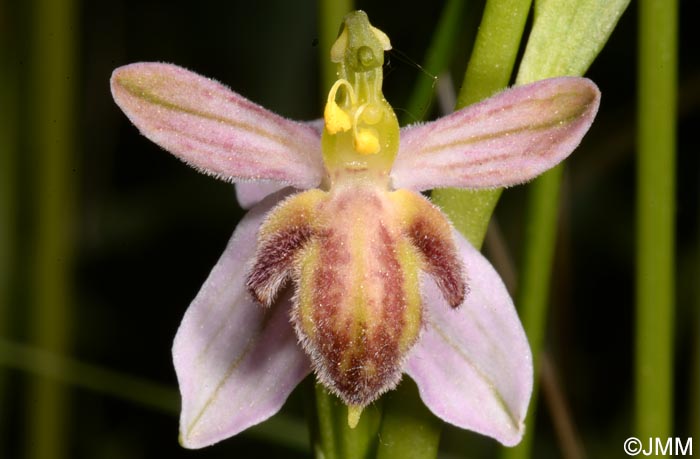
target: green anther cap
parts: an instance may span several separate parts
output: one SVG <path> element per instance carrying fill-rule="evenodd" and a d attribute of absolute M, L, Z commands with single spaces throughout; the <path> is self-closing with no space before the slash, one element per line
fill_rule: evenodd
<path fill-rule="evenodd" d="M 391 49 L 390 41 L 385 33 L 371 25 L 365 11 L 354 11 L 345 16 L 343 29 L 337 40 L 331 49 L 331 61 L 337 63 L 343 63 L 347 72 L 363 72 L 382 66 L 384 61 L 384 51 Z"/>

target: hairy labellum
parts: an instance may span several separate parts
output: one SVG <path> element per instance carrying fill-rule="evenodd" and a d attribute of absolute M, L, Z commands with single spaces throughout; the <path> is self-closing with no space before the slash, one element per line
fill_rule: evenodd
<path fill-rule="evenodd" d="M 389 192 L 377 187 L 347 186 L 328 192 L 314 190 L 296 195 L 282 202 L 269 215 L 261 228 L 255 262 L 248 276 L 247 289 L 264 305 L 269 305 L 286 278 L 292 277 L 296 285 L 293 310 L 293 320 L 297 334 L 311 358 L 319 380 L 349 405 L 363 407 L 396 385 L 401 378 L 403 360 L 419 335 L 422 314 L 419 272 L 424 271 L 432 276 L 450 305 L 457 307 L 465 296 L 464 278 L 448 222 L 439 210 L 417 193 L 402 191 Z"/>

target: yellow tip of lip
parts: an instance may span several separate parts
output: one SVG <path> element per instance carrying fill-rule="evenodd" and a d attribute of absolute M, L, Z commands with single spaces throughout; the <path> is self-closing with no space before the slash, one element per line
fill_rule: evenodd
<path fill-rule="evenodd" d="M 348 405 L 348 424 L 351 429 L 355 428 L 359 422 L 359 420 L 363 410 L 363 407 L 358 405 Z"/>

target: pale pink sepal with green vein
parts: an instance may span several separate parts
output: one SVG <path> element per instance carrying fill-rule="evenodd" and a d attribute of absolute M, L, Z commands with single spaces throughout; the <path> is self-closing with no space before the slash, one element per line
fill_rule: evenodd
<path fill-rule="evenodd" d="M 272 196 L 248 213 L 239 224 L 221 257 L 184 316 L 173 345 L 173 359 L 182 398 L 180 422 L 180 441 L 184 447 L 197 448 L 218 442 L 268 418 L 279 410 L 289 394 L 310 371 L 308 359 L 297 343 L 295 334 L 289 322 L 289 299 L 282 301 L 269 311 L 263 310 L 247 293 L 245 285 L 248 263 L 254 254 L 257 231 L 267 212 L 280 199 L 276 196 Z"/>
<path fill-rule="evenodd" d="M 137 63 L 118 68 L 113 74 L 111 89 L 115 101 L 145 136 L 190 165 L 204 172 L 229 181 L 267 180 L 303 188 L 317 187 L 323 176 L 323 165 L 320 161 L 320 135 L 316 125 L 288 120 L 265 109 L 228 89 L 214 80 L 200 76 L 175 65 L 160 63 Z"/>
<path fill-rule="evenodd" d="M 401 146 L 392 171 L 394 188 L 406 188 L 420 191 L 439 187 L 482 188 L 511 186 L 531 179 L 559 163 L 574 150 L 590 126 L 598 110 L 600 93 L 593 82 L 585 78 L 559 77 L 508 89 L 482 102 L 462 109 L 435 122 L 406 127 L 401 131 Z"/>
<path fill-rule="evenodd" d="M 449 308 L 436 286 L 431 282 L 426 282 L 423 291 L 426 312 L 424 333 L 410 355 L 404 370 L 418 385 L 421 398 L 434 414 L 451 424 L 495 438 L 508 447 L 519 443 L 524 431 L 523 423 L 532 389 L 532 358 L 528 342 L 512 301 L 499 275 L 485 258 L 459 234 L 455 233 L 457 244 L 469 278 L 470 291 L 464 303 L 457 309 Z"/>

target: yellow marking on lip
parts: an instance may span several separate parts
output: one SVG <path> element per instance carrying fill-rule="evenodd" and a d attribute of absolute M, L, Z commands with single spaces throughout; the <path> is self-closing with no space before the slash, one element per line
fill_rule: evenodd
<path fill-rule="evenodd" d="M 317 209 L 318 205 L 328 197 L 328 193 L 319 189 L 311 189 L 291 196 L 280 203 L 270 211 L 260 228 L 258 238 L 265 238 L 284 230 L 296 226 L 304 225 L 313 228 L 318 227 L 321 222 L 319 218 Z"/>
<path fill-rule="evenodd" d="M 309 339 L 314 339 L 316 335 L 316 329 L 314 319 L 314 276 L 316 268 L 318 264 L 320 249 L 318 241 L 314 241 L 307 246 L 300 255 L 300 281 L 298 284 L 298 315 L 302 329 Z"/>
<path fill-rule="evenodd" d="M 399 348 L 401 352 L 405 352 L 412 346 L 416 339 L 420 330 L 422 315 L 422 301 L 420 293 L 420 288 L 419 271 L 421 267 L 421 259 L 416 250 L 408 240 L 402 238 L 397 245 L 397 256 L 403 275 L 403 291 L 405 296 L 404 327 L 401 334 L 399 344 Z"/>

